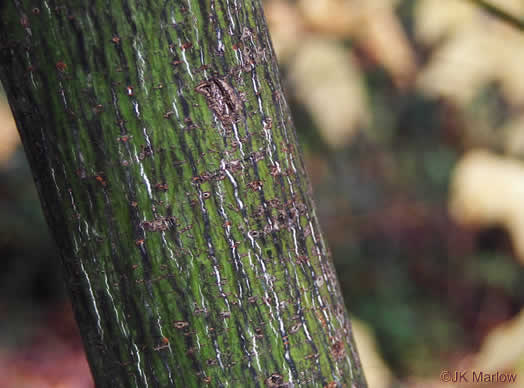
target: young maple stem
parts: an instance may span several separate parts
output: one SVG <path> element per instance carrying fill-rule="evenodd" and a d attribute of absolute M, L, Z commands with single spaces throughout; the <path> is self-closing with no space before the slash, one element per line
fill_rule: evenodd
<path fill-rule="evenodd" d="M 366 387 L 339 286 L 315 213 L 289 110 L 284 98 L 260 0 L 111 0 L 7 0 L 0 5 L 0 75 L 26 151 L 50 229 L 60 250 L 65 278 L 90 365 L 97 387 L 199 387 L 207 384 L 219 387 Z"/>

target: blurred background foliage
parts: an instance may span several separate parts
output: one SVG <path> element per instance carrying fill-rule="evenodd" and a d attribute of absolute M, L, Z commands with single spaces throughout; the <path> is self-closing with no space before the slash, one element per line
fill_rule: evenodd
<path fill-rule="evenodd" d="M 316 196 L 318 212 L 335 261 L 346 300 L 353 315 L 356 335 L 370 387 L 437 387 L 440 370 L 481 369 L 488 371 L 521 371 L 524 366 L 524 45 L 524 33 L 468 0 L 265 0 L 266 14 Z M 90 387 L 89 374 L 61 282 L 56 253 L 45 226 L 31 177 L 5 100 L 0 105 L 0 254 L 3 258 L 0 279 L 0 379 L 9 379 L 14 387 Z M 494 0 L 488 2 L 516 17 L 524 20 L 524 2 L 517 0 Z"/>

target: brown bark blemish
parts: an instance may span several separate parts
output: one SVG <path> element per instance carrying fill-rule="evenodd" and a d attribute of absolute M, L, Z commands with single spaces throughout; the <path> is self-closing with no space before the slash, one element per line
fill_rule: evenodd
<path fill-rule="evenodd" d="M 186 42 L 181 45 L 181 48 L 184 52 L 187 49 L 191 48 L 194 45 L 190 42 Z"/>
<path fill-rule="evenodd" d="M 58 71 L 63 72 L 67 69 L 67 64 L 62 61 L 58 61 L 55 66 Z"/>
<path fill-rule="evenodd" d="M 277 373 L 274 373 L 271 375 L 264 381 L 266 386 L 269 388 L 288 388 L 288 384 L 284 382 L 283 377 L 283 376 Z"/>
<path fill-rule="evenodd" d="M 173 325 L 175 328 L 180 330 L 185 328 L 189 326 L 189 323 L 185 321 L 175 321 L 173 324 Z"/>
<path fill-rule="evenodd" d="M 331 354 L 336 361 L 343 359 L 346 355 L 345 342 L 341 340 L 336 340 L 331 346 Z"/>
<path fill-rule="evenodd" d="M 212 79 L 202 81 L 195 87 L 195 91 L 200 94 L 204 95 L 208 106 L 216 115 L 219 120 L 226 126 L 230 126 L 238 120 L 242 108 L 241 103 L 241 99 L 230 85 L 224 80 L 220 78 L 210 78 Z"/>

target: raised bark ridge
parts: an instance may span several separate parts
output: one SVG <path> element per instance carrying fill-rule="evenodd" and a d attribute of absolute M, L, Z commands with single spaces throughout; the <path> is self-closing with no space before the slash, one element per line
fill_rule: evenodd
<path fill-rule="evenodd" d="M 274 55 L 259 0 L 113 1 L 45 1 L 14 0 L 2 5 L 0 35 L 0 75 L 17 121 L 51 229 L 60 248 L 70 293 L 97 387 L 134 387 L 249 386 L 365 386 L 340 290 L 317 222 L 288 107 L 283 97 Z"/>

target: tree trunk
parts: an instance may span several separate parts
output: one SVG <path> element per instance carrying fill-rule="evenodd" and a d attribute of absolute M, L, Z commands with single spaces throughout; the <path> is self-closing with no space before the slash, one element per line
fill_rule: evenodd
<path fill-rule="evenodd" d="M 278 77 L 278 69 L 259 0 L 183 0 L 173 1 L 137 0 L 9 0 L 1 4 L 0 75 L 21 135 L 49 225 L 60 250 L 65 277 L 93 376 L 98 387 L 198 387 L 204 385 L 242 387 L 255 386 L 286 387 L 299 386 L 366 387 L 337 279 L 320 231 L 290 115 Z"/>

